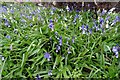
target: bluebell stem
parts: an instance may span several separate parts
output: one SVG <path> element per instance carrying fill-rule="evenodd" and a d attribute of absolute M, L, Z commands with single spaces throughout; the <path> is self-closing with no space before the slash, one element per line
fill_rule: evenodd
<path fill-rule="evenodd" d="M 11 14 L 14 14 L 14 10 L 12 8 L 10 11 Z"/>
<path fill-rule="evenodd" d="M 76 14 L 74 18 L 73 23 L 75 23 L 77 18 L 79 18 L 78 14 Z"/>
<path fill-rule="evenodd" d="M 54 25 L 52 20 L 50 20 L 49 27 L 53 32 L 54 30 Z"/>
<path fill-rule="evenodd" d="M 75 43 L 75 36 L 73 36 L 72 39 L 72 43 Z"/>
<path fill-rule="evenodd" d="M 41 78 L 37 73 L 36 80 L 41 80 Z"/>
<path fill-rule="evenodd" d="M 60 36 L 59 39 L 59 45 L 62 46 L 62 36 Z"/>
<path fill-rule="evenodd" d="M 106 28 L 109 28 L 109 21 L 107 19 L 106 24 Z"/>
<path fill-rule="evenodd" d="M 90 34 L 92 34 L 92 27 L 89 31 Z"/>
<path fill-rule="evenodd" d="M 102 33 L 106 32 L 105 31 L 104 27 L 103 29 L 102 27 Z"/>
<path fill-rule="evenodd" d="M 58 36 L 58 32 L 56 30 L 55 35 Z"/>
<path fill-rule="evenodd" d="M 95 29 L 97 26 L 96 22 L 92 23 L 95 25 L 91 28 Z"/>
<path fill-rule="evenodd" d="M 115 20 L 117 19 L 113 20 L 112 24 L 111 25 L 111 26 L 116 24 L 117 20 Z"/>
<path fill-rule="evenodd" d="M 85 28 L 83 24 L 81 28 L 82 30 L 82 34 L 85 34 Z"/>
<path fill-rule="evenodd" d="M 100 24 L 100 28 L 104 27 L 103 26 L 103 24 Z"/>
<path fill-rule="evenodd" d="M 119 50 L 119 47 L 117 46 L 113 46 L 112 50 L 115 54 L 116 58 L 120 57 L 119 56 L 119 52 L 118 54 Z"/>
<path fill-rule="evenodd" d="M 68 11 L 70 11 L 70 9 L 68 5 L 66 7 L 67 12 Z"/>
<path fill-rule="evenodd" d="M 55 37 L 58 41 L 59 40 L 58 33 L 59 32 L 55 32 Z"/>
<path fill-rule="evenodd" d="M 110 19 L 110 16 L 108 16 L 107 18 L 106 16 L 106 21 Z"/>
<path fill-rule="evenodd" d="M 45 57 L 49 62 L 51 57 L 50 55 L 47 51 L 44 55 L 44 59 Z"/>
<path fill-rule="evenodd" d="M 100 23 L 101 25 L 104 21 L 103 17 L 102 19 L 101 17 L 99 21 Z"/>
<path fill-rule="evenodd" d="M 74 18 L 73 23 L 77 22 L 76 21 L 76 18 Z"/>
<path fill-rule="evenodd" d="M 49 76 L 53 75 L 52 74 L 52 70 L 49 70 L 48 73 Z"/>
<path fill-rule="evenodd" d="M 38 8 L 37 11 L 39 14 L 41 12 Z"/>
<path fill-rule="evenodd" d="M 66 45 L 69 45 L 69 42 L 70 38 L 67 38 Z"/>
<path fill-rule="evenodd" d="M 119 56 L 119 53 L 117 51 L 115 54 L 116 58 L 120 57 Z"/>
<path fill-rule="evenodd" d="M 56 47 L 56 51 L 57 53 L 60 49 L 60 46 L 58 44 Z"/>
<path fill-rule="evenodd" d="M 10 48 L 11 51 L 13 48 L 11 43 Z"/>
<path fill-rule="evenodd" d="M 100 29 L 97 25 L 96 27 L 96 31 L 100 30 Z"/>
<path fill-rule="evenodd" d="M 69 55 L 71 53 L 70 49 L 70 45 L 67 49 Z"/>

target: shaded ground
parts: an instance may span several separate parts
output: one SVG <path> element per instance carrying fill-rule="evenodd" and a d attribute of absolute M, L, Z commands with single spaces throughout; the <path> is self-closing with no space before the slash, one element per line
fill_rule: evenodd
<path fill-rule="evenodd" d="M 120 1 L 118 2 L 100 2 L 95 4 L 94 2 L 85 2 L 84 4 L 81 2 L 76 3 L 78 2 L 60 2 L 46 3 L 42 3 L 43 5 L 47 7 L 52 5 L 56 7 L 62 8 L 68 5 L 68 6 L 70 9 L 74 9 L 81 10 L 81 9 L 88 10 L 88 9 L 92 10 L 96 9 L 99 10 L 97 9 L 103 10 L 101 9 L 109 10 L 114 7 L 117 8 L 113 11 L 118 12 L 120 11 Z"/>

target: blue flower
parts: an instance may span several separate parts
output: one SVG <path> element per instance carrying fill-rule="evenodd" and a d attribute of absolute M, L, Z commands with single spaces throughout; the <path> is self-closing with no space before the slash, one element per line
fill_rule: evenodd
<path fill-rule="evenodd" d="M 106 12 L 106 10 L 102 10 L 101 16 L 105 14 Z"/>
<path fill-rule="evenodd" d="M 4 58 L 1 54 L 0 57 L 3 62 L 4 60 Z"/>
<path fill-rule="evenodd" d="M 5 21 L 5 26 L 9 26 L 9 22 L 7 21 Z"/>
<path fill-rule="evenodd" d="M 54 29 L 54 25 L 52 20 L 50 20 L 49 27 L 53 32 Z"/>
<path fill-rule="evenodd" d="M 89 26 L 87 24 L 86 26 L 86 30 L 88 30 Z"/>
<path fill-rule="evenodd" d="M 90 34 L 92 34 L 92 27 L 89 31 Z"/>
<path fill-rule="evenodd" d="M 91 4 L 86 5 L 89 7 L 90 7 Z"/>
<path fill-rule="evenodd" d="M 119 54 L 118 52 L 120 51 L 119 49 L 120 47 L 118 46 L 113 46 L 112 50 L 115 54 L 116 58 L 118 58 Z"/>
<path fill-rule="evenodd" d="M 76 12 L 80 12 L 80 10 L 76 10 Z"/>
<path fill-rule="evenodd" d="M 72 43 L 76 43 L 75 42 L 74 39 L 75 41 L 75 36 L 73 36 L 72 39 Z"/>
<path fill-rule="evenodd" d="M 13 48 L 12 43 L 9 48 L 10 48 L 11 51 Z"/>
<path fill-rule="evenodd" d="M 36 80 L 42 80 L 40 76 L 38 74 L 36 77 Z"/>
<path fill-rule="evenodd" d="M 34 26 L 32 25 L 34 24 L 30 23 L 30 27 Z"/>
<path fill-rule="evenodd" d="M 22 19 L 21 22 L 25 23 L 27 21 L 24 19 Z"/>
<path fill-rule="evenodd" d="M 120 22 L 120 16 L 116 16 L 116 21 Z"/>
<path fill-rule="evenodd" d="M 115 54 L 116 59 L 117 58 L 119 57 L 119 53 L 117 51 Z"/>
<path fill-rule="evenodd" d="M 104 20 L 103 18 L 100 18 L 99 22 L 100 20 L 100 24 L 101 24 L 105 21 Z"/>
<path fill-rule="evenodd" d="M 61 47 L 62 43 L 62 36 L 60 36 L 59 39 L 59 44 Z"/>
<path fill-rule="evenodd" d="M 53 15 L 54 13 L 55 12 L 51 11 L 50 14 Z"/>
<path fill-rule="evenodd" d="M 44 55 L 44 59 L 45 57 L 49 62 L 51 57 L 50 55 L 47 51 Z"/>
<path fill-rule="evenodd" d="M 91 28 L 95 29 L 98 25 L 97 26 L 96 22 L 95 20 L 93 24 L 95 25 Z"/>
<path fill-rule="evenodd" d="M 105 32 L 105 29 L 104 28 L 100 28 L 102 29 L 102 33 L 101 34 Z"/>
<path fill-rule="evenodd" d="M 56 7 L 51 6 L 53 7 L 51 8 L 54 12 L 56 9 Z"/>
<path fill-rule="evenodd" d="M 100 28 L 96 26 L 96 31 L 100 30 Z"/>
<path fill-rule="evenodd" d="M 58 33 L 56 30 L 55 34 L 55 38 L 58 40 L 59 40 Z"/>
<path fill-rule="evenodd" d="M 108 16 L 107 18 L 106 16 L 106 21 L 110 19 L 110 16 Z"/>
<path fill-rule="evenodd" d="M 27 19 L 31 20 L 32 18 L 31 14 L 30 16 L 26 16 Z"/>
<path fill-rule="evenodd" d="M 52 70 L 49 70 L 48 73 L 49 76 L 53 75 L 52 74 Z"/>
<path fill-rule="evenodd" d="M 56 47 L 56 51 L 57 53 L 60 49 L 60 46 L 58 44 Z"/>
<path fill-rule="evenodd" d="M 103 26 L 103 24 L 100 24 L 100 28 L 104 27 Z"/>
<path fill-rule="evenodd" d="M 118 52 L 118 48 L 115 46 L 113 46 L 112 50 L 114 53 Z"/>
<path fill-rule="evenodd" d="M 81 28 L 82 30 L 82 34 L 85 34 L 85 26 L 83 24 Z"/>
<path fill-rule="evenodd" d="M 6 35 L 6 38 L 10 39 L 11 37 L 8 35 Z"/>
<path fill-rule="evenodd" d="M 77 13 L 74 18 L 73 23 L 75 23 L 77 18 L 79 18 L 79 15 Z"/>
<path fill-rule="evenodd" d="M 14 14 L 14 10 L 12 9 L 10 10 L 11 14 Z"/>
<path fill-rule="evenodd" d="M 69 55 L 71 53 L 70 48 L 71 48 L 70 45 L 67 49 Z"/>
<path fill-rule="evenodd" d="M 70 46 L 69 45 L 69 42 L 70 38 L 67 38 L 66 41 L 66 45 Z"/>
<path fill-rule="evenodd" d="M 67 12 L 68 11 L 70 11 L 70 9 L 68 5 L 66 7 Z"/>
<path fill-rule="evenodd" d="M 7 7 L 6 6 L 2 6 L 2 13 L 6 13 L 7 11 Z"/>

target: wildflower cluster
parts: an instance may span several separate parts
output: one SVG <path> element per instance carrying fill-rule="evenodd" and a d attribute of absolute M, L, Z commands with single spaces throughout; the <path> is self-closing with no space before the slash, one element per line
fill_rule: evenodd
<path fill-rule="evenodd" d="M 52 6 L 51 8 L 40 7 L 36 6 L 32 3 L 26 3 L 18 5 L 17 4 L 16 2 L 15 4 L 9 3 L 5 3 L 4 5 L 0 5 L 0 37 L 1 35 L 0 42 L 0 56 L 1 62 L 0 66 L 2 66 L 1 74 L 0 75 L 4 78 L 15 78 L 19 77 L 26 78 L 33 78 L 33 77 L 39 80 L 44 77 L 44 78 L 53 77 L 61 78 L 63 77 L 67 78 L 76 77 L 110 77 L 110 76 L 114 77 L 118 76 L 118 63 L 117 61 L 119 57 L 120 46 L 113 46 L 116 43 L 120 44 L 120 36 L 119 38 L 120 29 L 119 25 L 120 19 L 120 15 L 116 13 L 112 14 L 113 13 L 106 14 L 108 13 L 104 11 L 100 14 L 98 14 L 98 18 L 94 19 L 96 18 L 90 17 L 95 14 L 94 13 L 88 10 L 89 11 L 79 10 L 73 10 L 73 8 L 66 5 L 68 7 L 64 8 L 56 8 Z M 116 58 L 112 58 L 114 52 Z M 112 52 L 110 50 L 112 46 Z"/>

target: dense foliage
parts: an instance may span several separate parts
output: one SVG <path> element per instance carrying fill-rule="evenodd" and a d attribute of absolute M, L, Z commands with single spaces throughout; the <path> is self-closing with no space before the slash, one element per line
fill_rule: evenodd
<path fill-rule="evenodd" d="M 0 77 L 7 78 L 28 78 L 42 77 L 46 78 L 50 77 L 55 78 L 78 78 L 82 77 L 95 78 L 105 78 L 109 77 L 112 78 L 120 76 L 120 59 L 119 55 L 120 47 L 119 49 L 120 41 L 120 15 L 116 13 L 112 13 L 108 12 L 108 13 L 103 10 L 102 13 L 98 12 L 98 19 L 94 18 L 94 12 L 90 11 L 70 11 L 69 8 L 65 9 L 59 9 L 54 7 L 48 8 L 35 6 L 34 4 L 28 3 L 19 4 L 17 3 L 14 4 L 10 3 L 0 4 Z"/>

